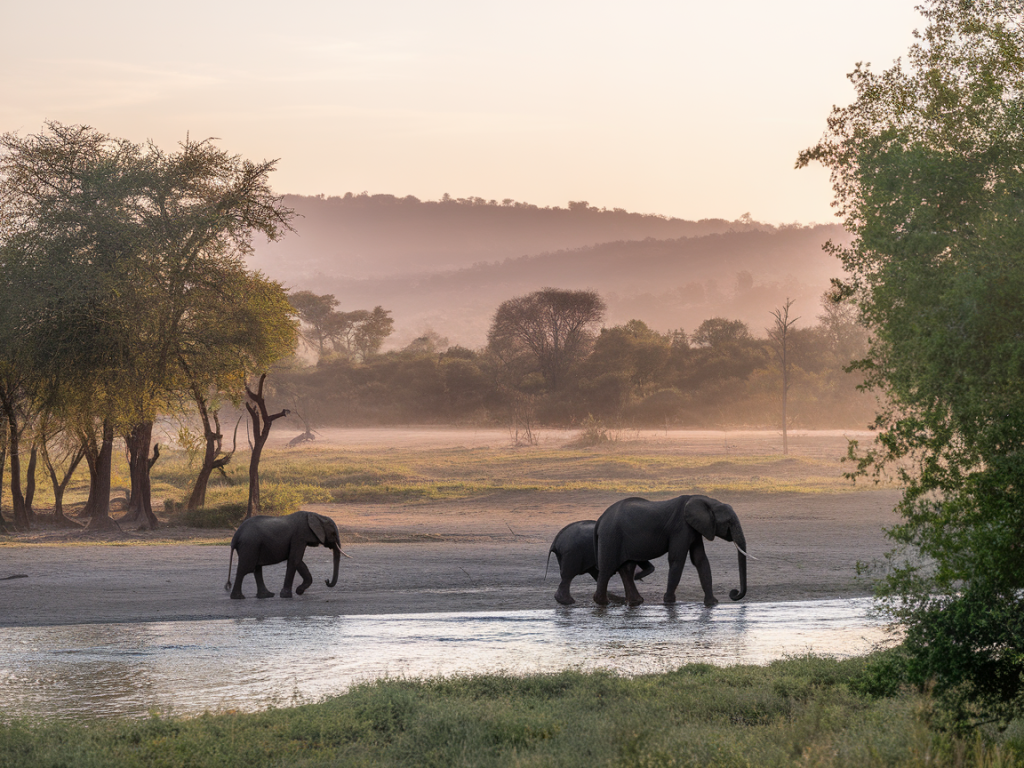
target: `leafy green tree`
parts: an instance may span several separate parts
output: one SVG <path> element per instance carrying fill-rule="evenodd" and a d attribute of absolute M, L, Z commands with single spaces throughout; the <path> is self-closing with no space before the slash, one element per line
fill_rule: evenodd
<path fill-rule="evenodd" d="M 254 232 L 275 240 L 287 228 L 291 213 L 270 190 L 268 179 L 275 162 L 254 164 L 215 148 L 210 142 L 185 140 L 175 152 L 112 138 L 89 127 L 49 123 L 44 133 L 23 138 L 11 133 L 0 138 L 0 197 L 4 201 L 0 248 L 13 280 L 33 285 L 19 315 L 22 348 L 30 350 L 50 398 L 57 392 L 80 409 L 82 430 L 91 446 L 85 454 L 92 474 L 90 499 L 95 523 L 109 524 L 110 461 L 115 433 L 130 435 L 133 497 L 148 527 L 157 525 L 149 497 L 148 476 L 152 422 L 183 384 L 179 363 L 189 321 L 205 302 L 216 301 L 219 285 L 250 251 Z M 25 293 L 12 288 L 11 295 L 17 298 Z"/>
<path fill-rule="evenodd" d="M 834 109 L 821 142 L 800 154 L 798 167 L 817 160 L 830 168 L 838 209 L 854 239 L 849 247 L 830 246 L 852 278 L 837 285 L 839 294 L 852 297 L 871 332 L 870 350 L 859 366 L 869 384 L 890 403 L 878 415 L 879 440 L 859 457 L 858 473 L 893 471 L 905 489 L 898 508 L 903 521 L 887 532 L 906 555 L 897 557 L 880 594 L 908 632 L 903 646 L 912 680 L 933 680 L 961 724 L 989 714 L 1004 722 L 1024 711 L 1024 458 L 1024 215 L 1024 4 L 1019 0 L 931 0 L 920 7 L 927 24 L 906 60 L 879 74 L 859 64 L 850 76 L 857 98 L 849 107 Z"/>

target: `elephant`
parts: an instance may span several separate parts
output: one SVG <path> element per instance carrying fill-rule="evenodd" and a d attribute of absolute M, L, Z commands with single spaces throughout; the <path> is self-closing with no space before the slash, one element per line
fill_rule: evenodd
<path fill-rule="evenodd" d="M 554 539 L 548 553 L 548 565 L 553 552 L 556 556 L 561 576 L 561 582 L 555 594 L 556 601 L 564 605 L 575 604 L 570 592 L 570 584 L 575 577 L 587 572 L 596 580 L 598 576 L 597 560 L 594 542 L 594 532 L 597 520 L 584 520 L 571 523 L 560 530 Z M 648 561 L 642 561 L 635 564 L 640 570 L 634 576 L 635 580 L 641 580 L 655 570 L 653 565 Z M 609 599 L 616 602 L 625 602 L 624 597 L 609 593 Z"/>
<path fill-rule="evenodd" d="M 675 594 L 688 554 L 697 571 L 704 594 L 704 605 L 710 607 L 719 603 L 713 594 L 711 569 L 706 555 L 702 537 L 712 541 L 717 536 L 734 543 L 738 551 L 740 590 L 730 590 L 729 596 L 734 601 L 742 599 L 746 593 L 746 542 L 738 517 L 731 506 L 702 495 L 684 495 L 667 501 L 653 501 L 632 497 L 615 502 L 600 517 L 594 530 L 598 568 L 597 586 L 593 599 L 598 605 L 607 605 L 610 598 L 607 592 L 608 581 L 618 571 L 624 585 L 627 603 L 632 606 L 642 604 L 643 600 L 634 583 L 632 563 L 655 558 L 668 553 L 669 573 L 664 603 L 675 603 Z"/>
<path fill-rule="evenodd" d="M 275 595 L 265 587 L 262 575 L 262 567 L 288 560 L 281 598 L 291 598 L 293 578 L 298 571 L 303 581 L 294 591 L 300 595 L 312 584 L 312 577 L 303 559 L 306 547 L 322 545 L 333 550 L 333 578 L 325 583 L 332 588 L 337 584 L 340 556 L 350 557 L 340 549 L 340 537 L 337 525 L 331 518 L 307 511 L 299 511 L 287 516 L 255 516 L 243 521 L 233 535 L 229 560 L 229 576 L 224 590 L 231 590 L 231 599 L 244 599 L 241 589 L 244 576 L 252 572 L 256 581 L 258 598 L 269 598 Z M 238 567 L 233 591 L 230 575 L 232 560 L 237 549 L 238 555 Z"/>

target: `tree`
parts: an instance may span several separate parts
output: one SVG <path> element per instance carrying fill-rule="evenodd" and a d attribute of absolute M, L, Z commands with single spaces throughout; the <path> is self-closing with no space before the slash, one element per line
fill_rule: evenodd
<path fill-rule="evenodd" d="M 788 420 L 787 416 L 788 394 L 791 382 L 792 354 L 792 330 L 797 318 L 790 319 L 789 312 L 793 302 L 788 297 L 783 306 L 772 311 L 775 322 L 771 327 L 766 329 L 769 341 L 781 374 L 781 412 L 783 444 L 783 455 L 788 455 Z"/>
<path fill-rule="evenodd" d="M 856 474 L 894 472 L 905 489 L 898 508 L 903 521 L 887 532 L 907 556 L 896 557 L 879 594 L 908 632 L 903 647 L 911 680 L 932 680 L 959 723 L 973 722 L 986 712 L 1004 722 L 1024 711 L 1024 580 L 1020 544 L 1024 539 L 1024 335 L 1024 215 L 1024 33 L 1022 0 L 929 0 L 920 8 L 927 24 L 906 58 L 879 75 L 859 64 L 850 76 L 857 98 L 849 107 L 834 109 L 822 140 L 799 156 L 798 167 L 817 160 L 830 168 L 837 208 L 853 238 L 849 247 L 830 246 L 852 278 L 836 282 L 837 294 L 853 299 L 872 335 L 868 353 L 858 365 L 868 384 L 889 402 L 876 417 L 879 439 L 871 449 L 851 455 L 859 461 Z"/>
<path fill-rule="evenodd" d="M 265 402 L 264 387 L 267 374 L 263 373 L 259 378 L 255 392 L 247 386 L 245 390 L 247 398 L 245 406 L 251 420 L 253 429 L 253 447 L 250 459 L 249 476 L 249 493 L 245 520 L 261 511 L 259 468 L 262 451 L 268 439 L 274 420 L 288 416 L 290 410 L 284 409 L 277 413 L 270 414 Z"/>
<path fill-rule="evenodd" d="M 340 340 L 344 328 L 338 321 L 339 313 L 335 311 L 338 301 L 332 294 L 318 295 L 310 291 L 298 291 L 290 293 L 288 299 L 302 321 L 307 327 L 301 332 L 302 339 L 311 346 L 315 346 L 320 356 L 324 354 L 326 345 Z"/>
<path fill-rule="evenodd" d="M 292 213 L 272 193 L 267 180 L 275 162 L 251 163 L 216 148 L 210 141 L 184 141 L 177 152 L 166 153 L 151 143 L 139 145 L 102 134 L 89 127 L 48 123 L 46 133 L 22 138 L 10 133 L 0 138 L 0 193 L 4 202 L 4 224 L 0 234 L 0 247 L 13 276 L 33 288 L 19 316 L 22 347 L 31 350 L 50 399 L 58 393 L 73 400 L 94 424 L 82 428 L 94 447 L 86 452 L 92 478 L 94 522 L 108 525 L 110 460 L 114 434 L 130 435 L 134 512 L 147 528 L 156 526 L 148 489 L 152 422 L 182 384 L 179 362 L 190 318 L 216 297 L 220 284 L 243 263 L 255 231 L 273 240 L 287 230 Z"/>
<path fill-rule="evenodd" d="M 508 300 L 501 304 L 495 314 L 488 335 L 488 348 L 500 358 L 507 360 L 517 357 L 527 357 L 542 377 L 548 389 L 554 391 L 559 389 L 572 369 L 589 352 L 594 336 L 593 329 L 603 318 L 606 307 L 605 303 L 597 293 L 592 291 L 546 288 L 528 295 Z"/>
<path fill-rule="evenodd" d="M 671 353 L 670 339 L 649 328 L 643 321 L 634 319 L 623 325 L 602 329 L 595 340 L 593 349 L 586 366 L 595 370 L 598 376 L 605 372 L 625 373 L 638 395 L 643 396 L 667 364 Z"/>
<path fill-rule="evenodd" d="M 389 316 L 391 312 L 378 305 L 359 323 L 355 330 L 352 343 L 363 361 L 372 355 L 377 354 L 386 338 L 392 333 L 394 320 Z"/>

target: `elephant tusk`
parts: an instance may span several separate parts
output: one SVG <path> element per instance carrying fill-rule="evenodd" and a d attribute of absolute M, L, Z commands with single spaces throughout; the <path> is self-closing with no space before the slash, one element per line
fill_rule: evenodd
<path fill-rule="evenodd" d="M 733 542 L 738 551 L 745 556 L 755 561 L 760 559 L 753 556 L 749 555 L 735 542 Z"/>
<path fill-rule="evenodd" d="M 349 555 L 342 550 L 341 550 L 339 546 L 338 550 L 342 556 L 343 555 L 346 558 L 350 559 L 354 559 Z"/>

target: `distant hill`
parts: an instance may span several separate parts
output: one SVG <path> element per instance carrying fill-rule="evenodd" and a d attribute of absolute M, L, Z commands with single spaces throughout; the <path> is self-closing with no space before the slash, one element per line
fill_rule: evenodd
<path fill-rule="evenodd" d="M 621 240 L 451 269 L 369 278 L 346 277 L 346 264 L 323 258 L 314 272 L 306 271 L 314 265 L 302 259 L 291 262 L 288 269 L 267 269 L 268 274 L 296 288 L 335 294 L 342 309 L 369 308 L 379 304 L 392 311 L 396 330 L 389 346 L 402 346 L 429 328 L 455 343 L 471 347 L 483 346 L 491 319 L 500 301 L 545 287 L 597 290 L 609 304 L 606 325 L 615 325 L 637 317 L 661 332 L 681 327 L 690 333 L 706 318 L 718 316 L 745 321 L 758 336 L 771 320 L 769 312 L 788 298 L 795 299 L 794 313 L 803 319 L 798 325 L 813 324 L 820 311 L 819 301 L 831 278 L 840 274 L 839 263 L 820 248 L 827 240 L 844 241 L 847 234 L 837 225 L 773 227 L 759 225 L 731 231 L 663 239 Z"/>
<path fill-rule="evenodd" d="M 297 282 L 319 273 L 355 279 L 458 269 L 476 264 L 619 241 L 696 237 L 711 234 L 762 229 L 766 227 L 748 219 L 732 222 L 721 219 L 693 221 L 590 207 L 586 202 L 571 202 L 565 207 L 543 207 L 507 200 L 500 203 L 479 198 L 421 201 L 416 198 L 347 193 L 344 197 L 284 196 L 284 203 L 300 214 L 294 223 L 295 231 L 276 243 L 260 243 L 251 265 L 281 280 L 284 270 Z"/>

